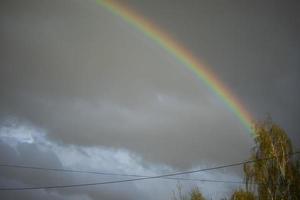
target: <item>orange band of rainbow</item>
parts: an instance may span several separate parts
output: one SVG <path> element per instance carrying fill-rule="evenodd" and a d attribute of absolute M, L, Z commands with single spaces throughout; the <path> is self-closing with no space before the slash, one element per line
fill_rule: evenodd
<path fill-rule="evenodd" d="M 179 61 L 191 71 L 200 79 L 210 88 L 214 91 L 219 98 L 223 100 L 223 101 L 238 118 L 240 121 L 246 128 L 251 133 L 252 122 L 252 118 L 250 114 L 233 93 L 219 80 L 218 80 L 217 76 L 192 55 L 192 53 L 185 48 L 176 41 L 168 34 L 146 19 L 131 9 L 114 0 L 96 0 L 99 4 L 111 12 L 120 17 L 129 24 L 133 26 L 142 32 L 146 36 L 155 42 L 161 47 L 174 56 Z"/>

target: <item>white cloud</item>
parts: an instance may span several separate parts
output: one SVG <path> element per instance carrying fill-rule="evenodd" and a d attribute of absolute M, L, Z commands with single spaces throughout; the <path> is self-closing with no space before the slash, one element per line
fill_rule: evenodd
<path fill-rule="evenodd" d="M 19 121 L 15 118 L 11 118 L 9 119 L 4 121 L 0 126 L 0 136 L 1 140 L 5 141 L 9 144 L 13 146 L 15 146 L 20 143 L 27 143 L 29 144 L 34 143 L 44 137 L 46 134 L 44 130 L 36 128 L 29 124 L 23 123 L 19 123 Z"/>
<path fill-rule="evenodd" d="M 67 169 L 84 170 L 126 174 L 137 174 L 150 176 L 162 174 L 175 171 L 172 167 L 165 165 L 159 165 L 147 162 L 137 155 L 125 149 L 106 148 L 99 146 L 90 147 L 71 145 L 63 145 L 55 142 L 48 139 L 46 134 L 39 129 L 19 122 L 12 125 L 0 127 L 1 132 L 0 141 L 5 143 L 0 143 L 0 147 L 4 148 L 6 144 L 15 148 L 19 155 L 9 156 L 13 158 L 9 161 L 26 165 L 34 165 L 52 168 L 50 167 L 60 166 Z M 172 191 L 176 189 L 177 181 L 162 179 L 149 180 L 126 183 L 115 184 L 104 186 L 99 186 L 88 188 L 77 188 L 76 193 L 77 197 L 88 198 L 89 197 L 93 199 L 97 198 L 106 197 L 112 198 L 116 196 L 127 197 L 130 199 L 138 199 L 142 197 L 146 199 L 163 199 L 170 198 Z M 50 172 L 31 172 L 32 176 L 24 176 L 23 171 L 15 171 L 15 169 L 5 169 L 9 172 L 0 173 L 0 178 L 8 180 L 2 181 L 2 185 L 11 186 L 19 186 L 21 182 L 24 185 L 43 185 L 64 184 L 95 182 L 100 182 L 112 180 L 125 179 L 130 177 L 83 174 L 76 174 L 72 173 L 66 174 L 62 174 Z M 229 193 L 236 185 L 221 184 L 219 183 L 193 182 L 180 181 L 187 190 L 198 185 L 205 195 L 212 197 L 221 197 Z M 211 179 L 224 180 L 240 180 L 238 175 L 224 171 L 218 172 L 213 171 L 204 173 L 183 176 L 187 178 Z M 51 195 L 56 194 L 69 196 L 71 191 L 50 190 Z M 41 196 L 46 195 L 50 195 L 48 190 L 42 192 L 38 192 Z M 37 182 L 32 180 L 35 173 L 39 174 Z M 209 166 L 208 164 L 195 167 L 197 169 Z M 14 134 L 8 140 L 6 136 L 10 134 Z M 28 142 L 28 137 L 33 138 L 32 142 Z M 41 160 L 52 160 L 46 163 Z M 61 181 L 57 181 L 59 176 Z M 107 192 L 103 194 L 104 189 Z M 36 190 L 31 193 L 35 194 Z M 216 187 L 216 184 L 221 187 Z"/>

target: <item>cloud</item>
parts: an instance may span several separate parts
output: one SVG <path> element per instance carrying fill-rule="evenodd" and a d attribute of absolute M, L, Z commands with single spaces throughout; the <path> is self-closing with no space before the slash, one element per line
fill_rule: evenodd
<path fill-rule="evenodd" d="M 299 0 L 290 0 L 286 2 L 267 0 L 263 1 L 224 1 L 220 0 L 214 1 L 205 0 L 195 1 L 177 1 L 171 5 L 168 1 L 159 1 L 143 2 L 136 0 L 129 0 L 128 4 L 172 35 L 188 48 L 198 58 L 202 59 L 236 95 L 257 120 L 264 119 L 269 112 L 276 122 L 283 126 L 296 145 L 300 145 L 299 129 L 297 122 L 300 117 L 300 109 L 298 87 L 300 81 L 298 77 L 300 60 L 299 58 L 300 44 L 299 36 L 300 28 L 296 25 L 299 20 Z"/>
<path fill-rule="evenodd" d="M 211 160 L 220 162 L 244 159 L 252 144 L 252 139 L 236 117 L 226 107 L 203 83 L 198 80 L 176 60 L 162 49 L 148 41 L 145 37 L 124 25 L 120 20 L 92 2 L 73 1 L 66 4 L 59 1 L 32 1 L 23 4 L 3 3 L 2 21 L 4 28 L 1 60 L 0 79 L 5 84 L 0 84 L 1 99 L 0 105 L 2 121 L 10 116 L 24 120 L 47 131 L 49 138 L 67 144 L 90 146 L 101 146 L 127 149 L 140 155 L 146 160 L 156 163 L 171 165 L 183 169 Z"/>
<path fill-rule="evenodd" d="M 41 130 L 27 124 L 18 122 L 11 125 L 7 124 L 1 127 L 0 136 L 1 163 L 8 164 L 26 165 L 50 168 L 60 168 L 91 171 L 99 171 L 111 173 L 138 174 L 150 176 L 167 173 L 174 171 L 172 167 L 165 165 L 157 165 L 147 162 L 137 155 L 124 149 L 118 149 L 99 147 L 88 147 L 69 145 L 62 145 L 51 140 L 43 132 L 39 133 Z M 2 197 L 18 199 L 24 197 L 28 199 L 42 197 L 58 199 L 65 198 L 74 198 L 97 199 L 101 198 L 110 199 L 120 198 L 125 199 L 152 199 L 155 193 L 155 199 L 162 199 L 169 198 L 173 190 L 175 190 L 177 182 L 173 180 L 152 179 L 154 180 L 141 181 L 100 186 L 96 186 L 58 190 L 48 190 L 26 191 L 22 193 L 22 191 L 14 192 L 5 191 L 1 193 Z M 57 185 L 98 182 L 123 179 L 127 177 L 70 173 L 49 172 L 34 170 L 2 167 L 0 173 L 1 187 L 19 187 L 49 185 Z M 228 171 L 230 173 L 218 172 L 206 173 L 195 175 L 188 175 L 184 178 L 195 177 L 202 179 L 221 179 L 225 180 L 232 179 L 239 180 L 239 175 L 233 173 Z M 201 183 L 200 188 L 208 195 L 219 196 L 230 192 L 232 186 L 224 185 L 222 191 L 214 194 L 214 187 L 209 183 Z M 190 188 L 197 184 L 194 182 L 186 182 L 183 187 Z M 35 139 L 30 142 L 23 138 L 29 135 Z M 14 133 L 14 137 L 6 138 L 7 133 Z"/>
<path fill-rule="evenodd" d="M 161 169 L 180 170 L 244 160 L 253 144 L 253 140 L 236 117 L 223 102 L 177 60 L 133 28 L 92 1 L 29 0 L 27 1 L 9 0 L 1 1 L 0 12 L 1 33 L 0 62 L 0 104 L 1 160 L 9 162 L 25 163 L 48 166 L 108 170 L 157 174 L 162 173 Z M 178 1 L 174 5 L 161 1 L 144 2 L 138 1 L 127 1 L 140 11 L 173 35 L 193 51 L 195 56 L 204 59 L 216 73 L 235 93 L 252 113 L 258 118 L 268 112 L 285 128 L 295 142 L 299 136 L 297 124 L 299 117 L 298 85 L 299 63 L 298 53 L 299 49 L 298 28 L 294 27 L 298 14 L 293 3 L 284 6 L 279 3 L 232 3 L 201 1 L 183 5 Z M 151 182 L 132 183 L 124 187 L 107 187 L 78 190 L 77 196 L 94 199 L 101 195 L 107 199 L 142 197 L 150 198 L 153 190 L 161 191 L 161 197 L 168 197 L 175 185 L 168 180 L 158 184 Z M 96 177 L 79 177 L 68 174 L 62 176 L 57 174 L 45 175 L 38 172 L 25 174 L 14 170 L 8 170 L 1 175 L 3 182 L 15 184 L 36 185 L 44 183 L 64 183 L 99 180 Z M 52 198 L 75 198 L 72 191 L 54 191 Z M 222 177 L 229 173 L 238 174 L 239 170 L 233 169 L 213 176 Z M 44 195 L 50 191 L 42 191 L 33 195 Z M 214 193 L 207 184 L 203 188 Z M 224 185 L 224 191 L 230 191 L 229 187 Z"/>
<path fill-rule="evenodd" d="M 34 192 L 30 191 L 13 192 L 9 191 L 1 191 L 1 195 L 0 193 L 1 198 L 10 200 L 11 199 L 20 199 L 29 200 L 36 199 L 55 200 L 65 200 L 63 199 L 70 200 L 72 199 L 77 200 L 92 200 L 86 195 L 82 195 L 78 194 L 74 195 L 70 194 L 71 195 L 63 195 L 56 192 L 50 191 L 39 190 Z M 26 185 L 20 183 L 20 182 L 7 179 L 0 178 L 0 185 L 11 185 L 26 186 Z"/>

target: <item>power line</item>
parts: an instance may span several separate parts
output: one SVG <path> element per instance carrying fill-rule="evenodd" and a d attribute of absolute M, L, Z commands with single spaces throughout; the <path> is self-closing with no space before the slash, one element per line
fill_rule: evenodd
<path fill-rule="evenodd" d="M 50 168 L 33 166 L 25 165 L 5 164 L 0 164 L 0 167 L 20 168 L 26 169 L 30 169 L 46 171 L 66 172 L 75 173 L 95 174 L 102 175 L 122 176 L 141 177 L 147 177 L 150 175 L 142 175 L 132 174 L 116 173 L 102 172 L 96 171 L 78 170 L 59 168 Z M 256 162 L 262 160 L 268 160 L 276 158 L 274 157 L 276 156 L 268 158 L 244 161 L 228 165 L 224 165 L 208 169 L 210 170 L 229 167 L 236 166 L 253 162 Z M 198 171 L 199 170 L 194 170 L 196 171 L 192 171 L 182 172 L 185 173 L 194 173 Z M 294 154 L 299 154 L 300 152 L 294 152 L 294 153 L 287 155 L 289 156 L 296 155 Z"/>
<path fill-rule="evenodd" d="M 20 168 L 25 169 L 29 169 L 38 170 L 47 171 L 64 172 L 76 173 L 91 174 L 105 175 L 118 176 L 126 176 L 137 177 L 141 177 L 142 175 L 131 174 L 127 174 L 103 172 L 94 171 L 76 170 L 69 169 L 57 168 L 48 168 L 32 166 L 22 165 L 4 164 L 0 164 L 0 167 Z"/>
<path fill-rule="evenodd" d="M 140 177 L 131 179 L 127 179 L 112 181 L 99 182 L 91 183 L 76 184 L 64 185 L 44 186 L 28 187 L 18 187 L 4 188 L 0 188 L 0 191 L 7 191 L 24 190 L 28 190 L 49 189 L 58 189 L 65 188 L 82 187 L 99 185 L 103 185 L 119 183 L 130 182 L 143 180 L 156 179 L 175 176 L 200 172 L 208 171 L 225 168 L 242 165 L 245 164 L 256 162 L 258 161 L 269 160 L 276 158 L 275 155 L 274 157 L 259 159 L 251 160 L 240 162 L 230 164 L 207 168 L 195 170 L 185 171 L 181 172 L 177 172 L 166 174 L 154 176 Z M 296 152 L 291 154 L 285 155 L 287 156 L 291 156 L 297 154 L 299 154 L 300 152 Z"/>
<path fill-rule="evenodd" d="M 132 179 L 128 179 L 113 181 L 100 182 L 92 183 L 75 184 L 67 185 L 62 185 L 48 186 L 32 187 L 28 187 L 10 188 L 0 188 L 0 191 L 13 191 L 30 190 L 49 189 L 57 189 L 68 188 L 81 187 L 94 186 L 99 185 L 103 185 L 128 182 L 143 180 L 152 179 L 163 178 L 159 176 L 153 176 L 151 177 L 147 177 Z M 239 183 L 243 184 L 244 182 L 227 181 L 211 180 L 205 180 L 205 179 L 201 181 L 203 181 L 207 182 L 222 183 Z M 198 179 L 197 181 L 199 181 Z"/>
<path fill-rule="evenodd" d="M 93 174 L 100 175 L 117 176 L 138 177 L 142 178 L 147 177 L 151 177 L 148 175 L 128 174 L 115 173 L 111 173 L 94 171 L 74 170 L 70 169 L 54 168 L 48 168 L 32 166 L 19 165 L 1 164 L 0 163 L 0 167 L 20 168 L 23 169 L 29 169 L 45 171 L 65 172 L 76 173 Z M 174 180 L 193 181 L 205 182 L 224 183 L 241 184 L 245 184 L 245 182 L 239 181 L 233 181 L 219 180 L 201 179 L 193 178 L 173 177 L 164 177 L 164 179 Z"/>

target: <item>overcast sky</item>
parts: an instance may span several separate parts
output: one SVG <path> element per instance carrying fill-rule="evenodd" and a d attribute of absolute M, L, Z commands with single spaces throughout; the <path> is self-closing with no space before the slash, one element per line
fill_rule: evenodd
<path fill-rule="evenodd" d="M 196 169 L 244 160 L 249 156 L 254 140 L 237 118 L 220 99 L 177 60 L 140 32 L 100 6 L 94 0 L 27 0 L 1 0 L 0 5 L 0 95 L 0 162 L 4 163 L 110 172 L 153 175 L 182 170 Z M 226 1 L 220 0 L 174 1 L 149 1 L 127 0 L 123 2 L 169 33 L 209 67 L 234 93 L 256 120 L 262 119 L 268 114 L 287 131 L 295 146 L 300 145 L 299 127 L 297 123 L 300 118 L 299 88 L 300 62 L 300 4 L 296 1 Z M 124 199 L 169 199 L 178 182 L 171 180 L 151 180 L 77 189 L 0 192 L 0 196 L 9 199 Z M 85 183 L 121 179 L 122 177 L 51 173 L 20 169 L 0 168 L 0 187 L 13 187 Z M 181 182 L 186 189 L 198 185 L 207 197 L 217 198 L 228 195 L 238 185 L 189 182 Z M 240 168 L 189 175 L 193 178 L 241 181 Z"/>

